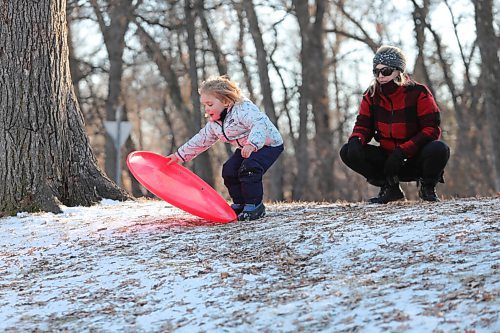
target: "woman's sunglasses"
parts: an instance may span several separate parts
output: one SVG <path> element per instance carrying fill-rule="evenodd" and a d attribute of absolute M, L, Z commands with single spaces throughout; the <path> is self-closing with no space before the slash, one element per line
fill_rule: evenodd
<path fill-rule="evenodd" d="M 381 74 L 384 76 L 390 76 L 396 69 L 392 67 L 385 67 L 378 69 L 379 68 L 374 68 L 373 71 L 374 76 L 377 77 Z"/>

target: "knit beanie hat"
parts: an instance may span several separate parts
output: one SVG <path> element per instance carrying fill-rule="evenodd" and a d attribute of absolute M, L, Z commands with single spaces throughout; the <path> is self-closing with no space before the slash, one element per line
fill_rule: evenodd
<path fill-rule="evenodd" d="M 406 58 L 401 49 L 393 46 L 383 45 L 377 51 L 373 59 L 373 69 L 376 65 L 381 64 L 398 69 L 402 72 L 404 72 L 406 68 Z"/>

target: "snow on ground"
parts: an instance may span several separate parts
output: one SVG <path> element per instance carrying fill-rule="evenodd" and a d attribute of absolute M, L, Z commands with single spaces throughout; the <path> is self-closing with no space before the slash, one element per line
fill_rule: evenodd
<path fill-rule="evenodd" d="M 499 306 L 500 286 L 500 198 L 471 198 L 431 203 L 410 201 L 379 206 L 362 203 L 289 203 L 269 205 L 267 217 L 259 221 L 212 224 L 184 213 L 162 201 L 150 200 L 123 202 L 106 201 L 93 207 L 64 207 L 62 214 L 24 214 L 0 220 L 0 332 L 49 331 L 100 332 L 500 332 Z"/>

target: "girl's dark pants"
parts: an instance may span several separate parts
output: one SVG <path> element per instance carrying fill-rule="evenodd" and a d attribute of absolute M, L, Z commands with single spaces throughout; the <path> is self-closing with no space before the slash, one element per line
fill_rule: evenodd
<path fill-rule="evenodd" d="M 400 181 L 413 181 L 421 179 L 424 183 L 435 184 L 439 181 L 443 182 L 442 174 L 450 155 L 450 149 L 443 141 L 431 141 L 422 148 L 417 155 L 407 160 L 403 166 L 399 174 Z M 383 172 L 385 163 L 389 155 L 380 147 L 368 144 L 363 147 L 363 152 L 359 158 L 354 160 L 349 159 L 348 148 L 348 144 L 345 144 L 340 151 L 341 160 L 351 169 L 367 178 L 368 182 L 376 186 L 382 186 L 385 181 L 385 176 Z"/>
<path fill-rule="evenodd" d="M 236 149 L 235 153 L 224 163 L 222 170 L 222 175 L 225 185 L 228 189 L 229 194 L 235 204 L 258 204 L 262 202 L 263 196 L 263 186 L 262 179 L 263 175 L 277 159 L 284 149 L 283 145 L 274 147 L 266 146 L 253 153 L 247 158 L 241 157 L 241 149 Z"/>

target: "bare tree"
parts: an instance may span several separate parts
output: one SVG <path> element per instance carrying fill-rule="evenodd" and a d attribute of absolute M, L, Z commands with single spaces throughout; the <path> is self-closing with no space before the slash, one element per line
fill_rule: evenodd
<path fill-rule="evenodd" d="M 198 129 L 202 127 L 201 108 L 198 92 L 198 76 L 197 53 L 196 41 L 195 36 L 196 32 L 195 27 L 195 13 L 191 0 L 185 0 L 184 11 L 186 22 L 185 26 L 187 34 L 187 42 L 189 58 L 189 65 L 188 70 L 190 81 L 190 90 L 191 102 L 193 106 L 192 121 Z M 209 157 L 209 152 L 203 152 L 196 160 L 193 166 L 194 168 L 194 172 L 211 185 L 214 186 L 214 178 L 212 166 Z"/>
<path fill-rule="evenodd" d="M 259 24 L 255 10 L 253 0 L 248 0 L 243 2 L 243 6 L 245 11 L 249 26 L 250 31 L 255 45 L 257 56 L 257 63 L 264 109 L 266 113 L 274 124 L 279 129 L 275 107 L 272 97 L 272 88 L 270 82 L 268 70 L 268 58 Z M 270 187 L 268 197 L 272 200 L 283 200 L 283 159 L 278 159 L 270 170 L 269 175 Z"/>
<path fill-rule="evenodd" d="M 183 85 L 178 81 L 182 78 L 179 75 L 178 65 L 173 57 L 166 51 L 162 50 L 159 43 L 143 27 L 140 22 L 136 22 L 137 26 L 137 34 L 144 50 L 157 66 L 161 76 L 164 78 L 172 105 L 187 130 L 189 136 L 193 135 L 201 128 L 201 113 L 197 89 L 198 81 L 196 62 L 196 47 L 195 40 L 192 40 L 195 32 L 190 30 L 188 46 L 189 61 L 192 61 L 191 65 L 187 67 L 190 83 L 189 90 L 190 104 L 185 100 L 183 92 Z M 208 152 L 205 152 L 193 161 L 193 168 L 196 173 L 208 183 L 214 185 L 214 180 L 213 169 L 210 163 Z M 192 25 L 184 24 L 175 28 L 177 29 L 194 29 L 194 11 L 191 4 L 186 0 L 184 8 L 184 14 L 190 21 Z M 165 118 L 169 122 L 171 117 Z"/>
<path fill-rule="evenodd" d="M 332 2 L 336 7 L 357 29 L 360 33 L 349 31 L 343 27 L 337 27 L 335 21 L 333 21 L 334 27 L 331 29 L 326 29 L 325 32 L 337 34 L 363 43 L 367 45 L 375 52 L 380 45 L 380 41 L 377 41 L 372 38 L 367 30 L 363 25 L 361 20 L 356 18 L 348 12 L 345 8 L 345 0 L 336 0 Z"/>
<path fill-rule="evenodd" d="M 298 199 L 302 198 L 304 185 L 307 184 L 303 178 L 307 179 L 308 160 L 304 159 L 308 157 L 307 146 L 307 113 L 310 108 L 312 113 L 315 131 L 314 139 L 315 153 L 315 174 L 318 180 L 315 191 L 320 199 L 333 199 L 334 183 L 334 156 L 336 152 L 333 146 L 333 132 L 331 128 L 331 117 L 329 107 L 327 68 L 325 57 L 325 30 L 324 25 L 328 2 L 323 0 L 315 0 L 315 6 L 309 6 L 307 2 L 301 1 L 293 1 L 301 36 L 301 52 L 300 61 L 302 65 L 302 83 L 300 93 L 300 114 L 299 147 L 300 151 L 296 152 L 298 161 L 299 172 L 294 190 L 294 197 Z"/>
<path fill-rule="evenodd" d="M 0 26 L 0 83 L 2 87 L 0 94 L 0 115 L 3 120 L 0 126 L 0 178 L 3 184 L 0 190 L 0 214 L 13 214 L 19 211 L 40 211 L 60 212 L 59 203 L 70 206 L 79 205 L 91 205 L 103 197 L 122 200 L 129 196 L 107 178 L 98 167 L 84 130 L 83 120 L 73 89 L 69 67 L 65 0 L 43 0 L 36 2 L 20 0 L 13 2 L 0 1 L 0 13 L 9 13 L 4 19 L 6 23 Z"/>
<path fill-rule="evenodd" d="M 103 7 L 99 6 L 96 0 L 90 0 L 101 31 L 108 55 L 109 63 L 108 88 L 108 96 L 106 100 L 106 120 L 124 121 L 128 119 L 122 91 L 123 63 L 124 65 L 123 55 L 126 44 L 125 41 L 125 35 L 128 30 L 133 11 L 142 3 L 142 0 L 138 0 L 134 5 L 132 0 L 106 0 Z M 106 172 L 109 176 L 116 179 L 122 176 L 116 174 L 116 164 L 117 152 L 112 138 L 107 134 L 105 164 Z M 138 194 L 138 184 L 132 176 L 133 192 Z M 118 107 L 123 107 L 122 119 L 116 119 Z M 134 148 L 131 140 L 128 140 L 127 145 L 130 151 Z M 104 16 L 107 16 L 107 21 Z M 123 157 L 127 156 L 124 153 Z M 124 165 L 123 160 L 121 165 Z"/>
<path fill-rule="evenodd" d="M 472 57 L 476 47 L 473 42 L 467 50 L 458 31 L 461 16 L 455 16 L 448 1 L 443 1 L 448 7 L 451 18 L 450 25 L 455 34 L 455 40 L 450 39 L 452 35 L 444 37 L 434 27 L 430 19 L 432 7 L 430 0 L 418 1 L 412 0 L 413 9 L 412 14 L 417 52 L 413 75 L 416 80 L 425 83 L 434 94 L 442 111 L 444 128 L 444 140 L 451 140 L 453 154 L 446 171 L 447 177 L 446 188 L 454 195 L 472 195 L 486 192 L 493 186 L 489 176 L 492 172 L 492 155 L 488 137 L 476 134 L 490 131 L 485 109 L 482 104 L 482 99 L 485 80 L 472 78 L 474 71 L 470 70 Z M 374 8 L 367 5 L 358 12 L 355 8 L 356 4 L 349 2 L 350 8 L 345 7 L 345 1 L 337 0 L 334 5 L 354 28 L 348 30 L 337 24 L 337 20 L 332 20 L 335 28 L 326 31 L 364 43 L 374 51 L 382 43 L 391 43 L 392 38 L 397 38 L 398 34 L 384 35 L 387 23 L 384 16 L 359 18 L 364 13 L 372 13 Z M 375 31 L 379 34 L 380 40 L 371 37 L 366 28 L 369 23 L 375 24 Z M 449 46 L 454 42 L 459 47 L 459 55 L 454 57 Z M 464 67 L 463 75 L 453 71 L 451 67 L 458 64 Z M 470 173 L 471 164 L 480 172 Z M 467 176 L 467 182 L 459 181 Z M 494 31 L 488 38 L 494 38 Z"/>
<path fill-rule="evenodd" d="M 496 193 L 500 193 L 500 103 L 498 97 L 498 80 L 500 77 L 500 66 L 498 54 L 498 39 L 493 26 L 493 0 L 474 0 L 477 37 L 477 41 L 479 48 L 482 61 L 481 66 L 481 80 L 484 86 L 484 107 L 486 111 L 491 138 L 493 168 L 495 172 L 494 180 Z"/>
<path fill-rule="evenodd" d="M 309 175 L 310 165 L 308 143 L 308 132 L 307 127 L 309 119 L 310 88 L 308 74 L 310 69 L 306 61 L 308 49 L 308 40 L 310 33 L 310 22 L 308 4 L 301 1 L 294 1 L 295 14 L 299 23 L 301 39 L 301 45 L 300 58 L 302 65 L 301 75 L 302 81 L 299 87 L 299 130 L 296 139 L 297 142 L 295 151 L 295 155 L 297 162 L 297 173 L 294 182 L 292 195 L 294 199 L 304 199 L 305 190 L 309 185 Z"/>
<path fill-rule="evenodd" d="M 487 157 L 487 149 L 484 138 L 477 135 L 487 125 L 483 119 L 484 110 L 478 103 L 479 91 L 483 89 L 480 82 L 475 86 L 471 82 L 468 59 L 464 57 L 459 35 L 455 33 L 457 43 L 460 47 L 462 55 L 461 59 L 465 70 L 465 83 L 461 89 L 457 79 L 451 68 L 451 62 L 447 44 L 433 26 L 427 18 L 428 3 L 424 2 L 423 7 L 414 0 L 412 0 L 415 12 L 414 16 L 420 17 L 418 22 L 433 36 L 431 40 L 435 47 L 434 55 L 442 76 L 442 82 L 436 83 L 447 87 L 452 107 L 451 111 L 456 121 L 457 131 L 454 157 L 450 162 L 453 168 L 446 173 L 453 175 L 448 181 L 453 187 L 464 195 L 472 195 L 482 192 L 481 188 L 488 187 L 491 165 Z M 426 63 L 422 60 L 420 65 L 424 68 L 424 72 L 428 72 Z M 470 173 L 471 165 L 482 172 Z M 418 44 L 419 52 L 423 52 L 424 44 Z M 439 105 L 440 100 L 444 100 L 444 96 L 436 95 Z M 468 182 L 456 181 L 464 177 L 468 178 Z M 435 84 L 430 81 L 425 83 L 432 88 Z M 454 19 L 453 13 L 449 7 L 452 20 Z M 455 27 L 456 32 L 456 22 L 451 22 Z"/>
<path fill-rule="evenodd" d="M 452 157 L 446 169 L 444 195 L 462 196 L 492 193 L 499 176 L 494 176 L 498 167 L 498 151 L 493 144 L 497 145 L 498 111 L 491 97 L 496 86 L 498 56 L 491 50 L 497 48 L 492 14 L 487 13 L 494 3 L 490 0 L 470 2 L 470 7 L 476 10 L 452 10 L 450 0 L 440 2 L 448 7 L 451 19 L 440 18 L 453 32 L 444 36 L 435 24 L 433 12 L 437 8 L 432 0 L 408 1 L 409 11 L 401 11 L 392 1 L 326 0 L 298 1 L 293 0 L 267 1 L 145 0 L 132 17 L 138 25 L 136 36 L 140 46 L 129 42 L 134 58 L 128 59 L 133 67 L 124 67 L 128 84 L 126 99 L 128 104 L 145 107 L 144 121 L 154 122 L 156 133 L 166 133 L 162 140 L 151 140 L 149 133 L 143 132 L 145 145 L 156 145 L 158 141 L 168 142 L 167 145 L 160 143 L 160 150 L 173 144 L 174 148 L 197 131 L 203 122 L 199 123 L 199 106 L 197 105 L 197 81 L 204 80 L 208 75 L 230 73 L 230 76 L 241 76 L 252 100 L 261 105 L 273 121 L 280 120 L 281 132 L 287 145 L 287 153 L 293 153 L 280 159 L 287 164 L 279 174 L 284 178 L 271 185 L 283 193 L 283 199 L 334 200 L 338 198 L 362 199 L 372 187 L 364 187 L 364 179 L 354 177 L 338 160 L 338 152 L 351 128 L 365 84 L 360 81 L 371 57 L 365 50 L 375 51 L 381 44 L 392 43 L 416 53 L 412 77 L 430 87 L 442 111 L 443 138 L 452 148 Z M 476 13 L 477 39 L 469 41 L 460 32 Z M 98 91 L 96 86 L 82 85 L 86 90 L 82 90 L 86 104 L 89 99 L 103 110 L 103 95 L 85 99 Z M 107 78 L 103 64 L 78 63 L 81 75 L 85 77 L 88 69 Z M 214 171 L 225 157 L 221 146 L 210 151 L 210 163 Z M 105 22 L 110 27 L 109 5 L 116 0 L 91 0 L 99 4 Z M 413 23 L 415 40 L 393 28 Z M 259 9 L 276 10 L 280 15 L 258 16 Z M 165 95 L 163 108 L 155 96 Z M 266 190 L 271 198 L 281 198 L 274 195 L 275 189 Z M 82 7 L 81 14 L 88 15 L 88 5 Z M 143 78 L 145 71 L 159 77 Z M 148 87 L 148 102 L 141 85 Z M 193 164 L 200 163 L 204 158 L 196 159 Z M 87 57 L 87 63 L 98 57 Z M 151 60 L 158 69 L 152 69 Z M 235 69 L 241 69 L 241 73 L 235 73 Z"/>
<path fill-rule="evenodd" d="M 434 94 L 435 90 L 432 85 L 432 81 L 430 79 L 429 73 L 425 64 L 425 30 L 429 12 L 430 0 L 424 0 L 422 6 L 420 10 L 415 10 L 412 12 L 412 16 L 415 28 L 415 36 L 418 52 L 415 63 L 414 68 L 413 75 L 416 80 L 422 82 L 426 83 L 430 89 Z"/>
<path fill-rule="evenodd" d="M 227 64 L 227 60 L 225 55 L 222 50 L 219 43 L 215 37 L 209 24 L 206 17 L 207 11 L 204 7 L 205 0 L 196 0 L 196 12 L 201 24 L 201 32 L 205 34 L 216 62 L 217 67 L 220 75 L 228 74 Z"/>

